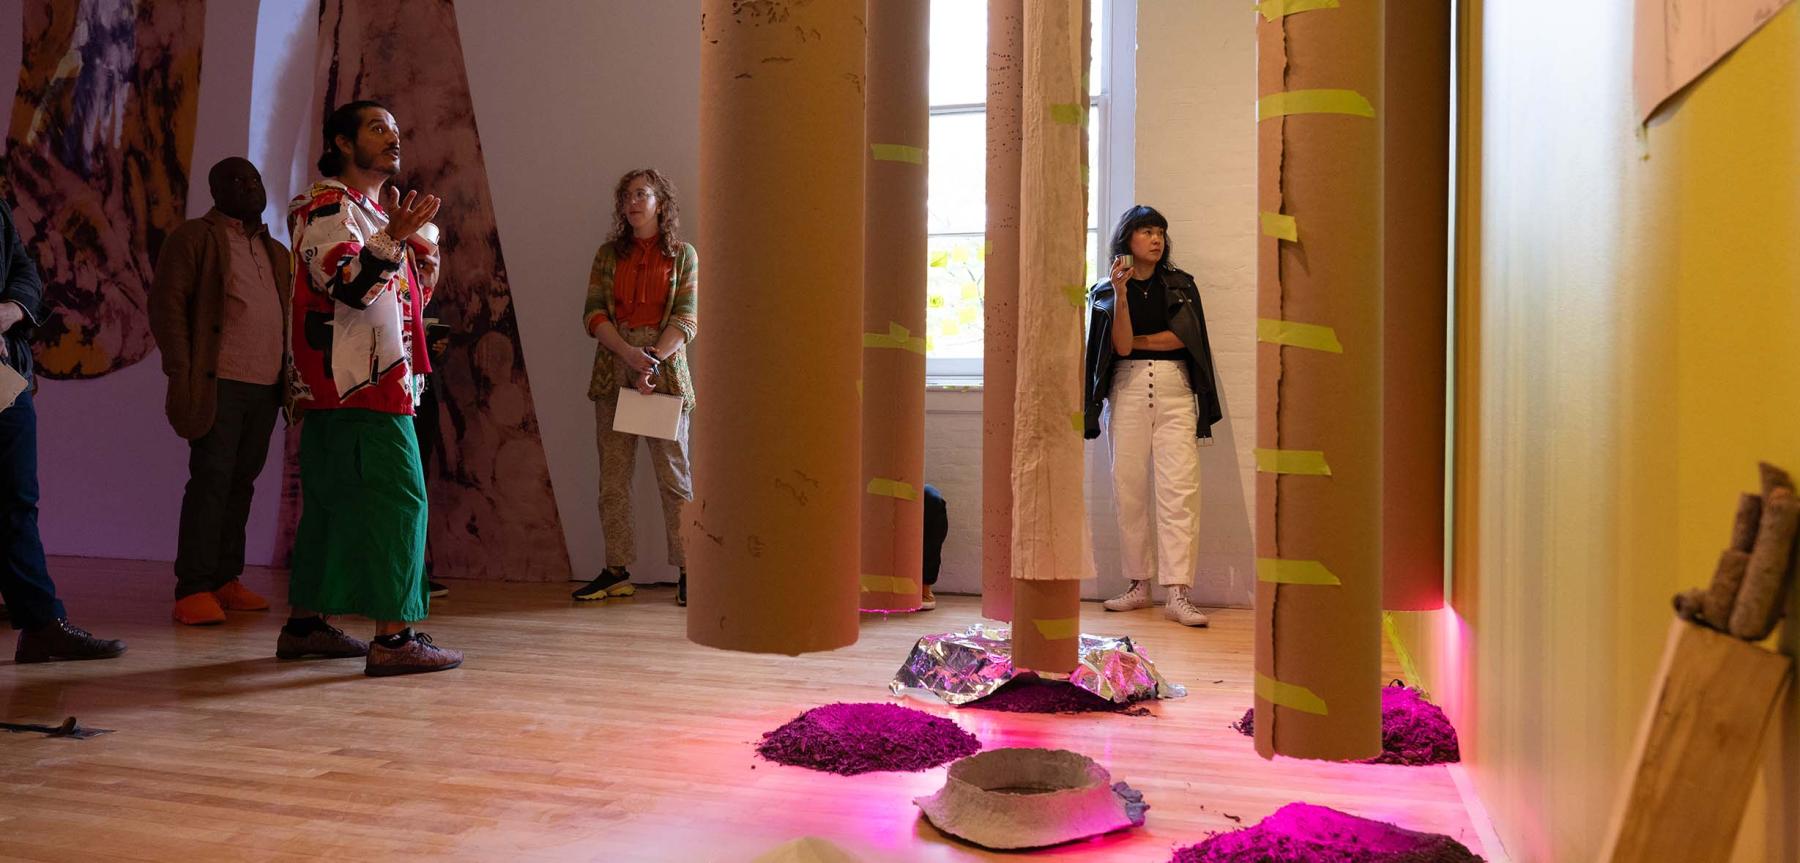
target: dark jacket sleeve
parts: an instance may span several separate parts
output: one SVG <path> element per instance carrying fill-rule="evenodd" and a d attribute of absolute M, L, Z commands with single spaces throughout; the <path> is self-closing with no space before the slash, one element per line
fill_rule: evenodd
<path fill-rule="evenodd" d="M 1084 439 L 1097 439 L 1100 434 L 1100 417 L 1105 394 L 1102 390 L 1106 382 L 1101 379 L 1110 358 L 1111 316 L 1106 306 L 1111 290 L 1110 284 L 1102 282 L 1090 289 L 1088 296 L 1089 321 L 1085 353 L 1083 386 L 1084 400 Z"/>
<path fill-rule="evenodd" d="M 200 248 L 208 230 L 205 221 L 192 220 L 179 227 L 162 245 L 157 258 L 155 274 L 149 294 L 148 309 L 152 333 L 160 354 L 163 372 L 173 378 L 186 378 L 192 353 L 190 309 L 199 267 Z"/>
<path fill-rule="evenodd" d="M 0 287 L 0 302 L 17 302 L 23 309 L 27 318 L 6 335 L 23 335 L 42 323 L 44 317 L 42 280 L 16 228 L 11 209 L 0 201 L 0 221 L 3 221 L 6 271 L 4 285 Z"/>

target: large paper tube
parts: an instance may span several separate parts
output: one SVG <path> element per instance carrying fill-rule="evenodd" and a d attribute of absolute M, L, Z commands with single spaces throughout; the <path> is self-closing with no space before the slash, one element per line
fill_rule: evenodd
<path fill-rule="evenodd" d="M 1372 0 L 1343 0 L 1341 5 L 1259 19 L 1259 204 L 1265 229 L 1259 243 L 1259 326 L 1256 643 L 1255 670 L 1256 747 L 1260 754 L 1343 760 L 1370 758 L 1380 752 L 1382 273 L 1382 6 Z"/>
<path fill-rule="evenodd" d="M 1023 130 L 1021 112 L 1024 77 L 1024 0 L 989 0 L 986 124 L 986 232 L 984 278 L 983 436 L 982 445 L 982 615 L 995 620 L 1012 620 L 1012 494 L 1013 414 L 1017 390 L 1019 262 L 1019 203 Z"/>
<path fill-rule="evenodd" d="M 1086 116 L 1087 3 L 1083 0 L 1034 0 L 1025 6 L 1025 77 L 1022 102 L 1021 231 L 1017 392 L 1015 401 L 1012 480 L 1013 515 L 1014 639 L 1028 620 L 1021 615 L 1034 600 L 1021 595 L 1027 581 L 1064 581 L 1073 585 L 1050 594 L 1066 604 L 1062 609 L 1029 609 L 1035 614 L 1053 614 L 1058 619 L 1079 619 L 1079 581 L 1093 577 L 1084 494 L 1084 442 L 1080 428 L 1086 231 Z M 1015 662 L 1042 671 L 1065 673 L 1076 667 L 1075 641 L 1064 640 L 1040 658 L 1015 646 Z"/>
<path fill-rule="evenodd" d="M 695 387 L 704 406 L 692 430 L 695 497 L 685 518 L 690 590 L 688 637 L 698 644 L 736 650 L 793 654 L 841 647 L 856 641 L 861 500 L 860 409 L 856 383 L 862 357 L 865 142 L 864 137 L 864 0 L 816 0 L 808 4 L 750 4 L 702 0 L 699 248 L 708 273 L 706 349 L 694 356 Z"/>
<path fill-rule="evenodd" d="M 1388 0 L 1385 4 L 1383 129 L 1385 290 L 1384 320 L 1382 541 L 1383 565 L 1383 607 L 1390 610 L 1440 609 L 1444 600 L 1445 439 L 1447 275 L 1451 5 L 1443 0 Z"/>
<path fill-rule="evenodd" d="M 1013 587 L 1012 651 L 1015 668 L 1067 673 L 1075 669 L 1079 656 L 1079 631 L 1080 581 L 1019 580 Z"/>
<path fill-rule="evenodd" d="M 867 203 L 862 389 L 863 481 L 860 606 L 867 611 L 908 611 L 920 608 L 923 559 L 924 412 L 927 255 L 926 224 L 927 182 L 929 3 L 868 2 Z"/>

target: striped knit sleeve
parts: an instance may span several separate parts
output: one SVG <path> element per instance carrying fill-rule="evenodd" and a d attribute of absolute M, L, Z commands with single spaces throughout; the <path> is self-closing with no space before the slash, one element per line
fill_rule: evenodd
<path fill-rule="evenodd" d="M 678 283 L 668 323 L 682 331 L 685 341 L 692 342 L 697 334 L 698 280 L 698 262 L 697 253 L 691 244 L 684 244 L 677 262 L 678 272 Z"/>
<path fill-rule="evenodd" d="M 595 257 L 591 270 L 584 311 L 584 327 L 590 338 L 595 336 L 601 323 L 609 321 L 612 298 L 614 271 L 610 253 L 610 244 L 602 244 Z"/>

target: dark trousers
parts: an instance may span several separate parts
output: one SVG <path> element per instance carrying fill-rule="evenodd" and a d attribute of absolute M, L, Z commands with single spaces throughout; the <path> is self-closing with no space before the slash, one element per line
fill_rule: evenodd
<path fill-rule="evenodd" d="M 949 526 L 945 499 L 934 486 L 927 484 L 924 488 L 923 510 L 924 524 L 923 584 L 929 586 L 934 585 L 938 578 L 941 562 L 942 549 L 947 537 Z"/>
<path fill-rule="evenodd" d="M 207 434 L 190 442 L 189 476 L 181 506 L 175 573 L 177 599 L 197 593 L 215 590 L 242 574 L 245 552 L 245 532 L 256 479 L 263 469 L 280 404 L 280 385 L 259 385 L 219 379 L 216 419 Z"/>
<path fill-rule="evenodd" d="M 32 629 L 67 617 L 48 572 L 37 523 L 38 502 L 36 413 L 31 393 L 22 393 L 12 406 L 0 412 L 0 593 L 15 629 Z"/>

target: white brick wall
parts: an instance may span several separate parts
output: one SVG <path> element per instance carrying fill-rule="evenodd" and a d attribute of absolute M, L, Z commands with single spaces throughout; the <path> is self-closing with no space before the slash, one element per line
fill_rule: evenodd
<path fill-rule="evenodd" d="M 1175 260 L 1198 279 L 1223 394 L 1225 419 L 1214 428 L 1216 445 L 1202 450 L 1202 529 L 1195 584 L 1198 600 L 1214 605 L 1249 605 L 1254 585 L 1253 556 L 1255 389 L 1255 17 L 1238 4 L 1208 0 L 1141 0 L 1138 6 L 1135 185 L 1140 202 L 1156 207 L 1168 217 Z M 926 479 L 945 494 L 952 520 L 939 585 L 945 592 L 980 592 L 980 489 L 981 394 L 933 391 L 927 398 Z M 1089 443 L 1087 493 L 1099 578 L 1083 590 L 1088 597 L 1110 595 L 1123 587 L 1117 564 L 1117 541 L 1104 438 Z"/>

